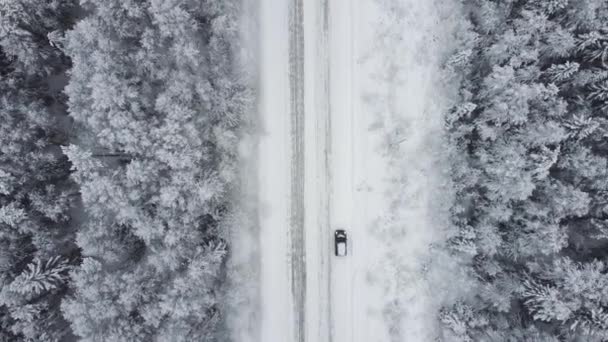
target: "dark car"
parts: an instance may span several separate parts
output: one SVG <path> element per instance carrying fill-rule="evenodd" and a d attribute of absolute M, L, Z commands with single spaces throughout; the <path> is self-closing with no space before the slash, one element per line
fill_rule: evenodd
<path fill-rule="evenodd" d="M 345 230 L 339 229 L 335 231 L 334 235 L 335 255 L 338 256 L 346 256 L 347 254 L 347 236 Z"/>

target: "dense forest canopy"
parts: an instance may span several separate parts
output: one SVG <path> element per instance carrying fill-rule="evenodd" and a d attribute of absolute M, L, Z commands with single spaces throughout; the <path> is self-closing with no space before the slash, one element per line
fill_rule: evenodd
<path fill-rule="evenodd" d="M 90 340 L 107 339 L 112 340 L 147 341 L 154 337 L 163 340 L 211 340 L 220 317 L 217 294 L 227 244 L 218 237 L 222 221 L 230 207 L 225 198 L 235 180 L 236 130 L 240 119 L 242 87 L 233 74 L 231 56 L 236 33 L 235 22 L 236 9 L 229 1 L 108 1 L 85 8 L 92 14 L 78 23 L 66 36 L 64 49 L 73 61 L 67 92 L 70 113 L 79 129 L 88 133 L 80 142 L 64 149 L 73 164 L 74 177 L 80 186 L 88 220 L 78 233 L 77 240 L 84 257 L 82 267 L 72 273 L 75 293 L 62 307 L 77 335 Z"/>
<path fill-rule="evenodd" d="M 227 247 L 220 234 L 231 207 L 226 197 L 236 183 L 237 132 L 248 96 L 245 86 L 234 70 L 239 5 L 238 1 L 80 1 L 25 1 L 9 0 L 0 2 L 0 87 L 1 91 L 0 164 L 0 340 L 56 341 L 75 338 L 94 341 L 213 340 L 222 314 L 218 296 Z"/>
<path fill-rule="evenodd" d="M 608 98 L 608 3 L 604 1 L 534 0 L 518 1 L 466 0 L 472 30 L 466 47 L 449 61 L 448 68 L 462 77 L 461 102 L 446 116 L 446 125 L 454 153 L 452 176 L 457 188 L 457 201 L 452 210 L 453 220 L 459 231 L 450 241 L 457 254 L 469 256 L 474 277 L 478 279 L 480 288 L 476 297 L 465 299 L 453 307 L 444 309 L 440 317 L 455 336 L 464 341 L 602 341 L 608 338 L 608 252 L 608 150 L 606 146 Z"/>
<path fill-rule="evenodd" d="M 77 188 L 70 178 L 70 164 L 61 151 L 61 145 L 66 143 L 68 133 L 64 125 L 67 115 L 65 100 L 60 87 L 55 86 L 51 80 L 60 78 L 70 66 L 68 57 L 50 41 L 48 36 L 69 29 L 74 22 L 70 14 L 76 2 L 3 1 L 0 5 L 0 302 L 0 341 L 26 340 L 35 341 L 52 341 L 64 339 L 71 335 L 69 325 L 60 312 L 60 303 L 68 291 L 68 272 L 79 263 L 79 251 L 75 243 L 75 227 L 71 218 L 71 211 L 76 203 Z"/>

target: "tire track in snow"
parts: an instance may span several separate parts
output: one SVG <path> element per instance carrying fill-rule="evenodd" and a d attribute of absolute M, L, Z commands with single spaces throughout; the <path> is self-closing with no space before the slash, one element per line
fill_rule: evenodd
<path fill-rule="evenodd" d="M 331 342 L 330 295 L 330 283 L 329 279 L 332 249 L 329 203 L 329 141 L 330 137 L 329 94 L 328 4 L 327 0 L 304 1 L 303 18 L 305 55 L 304 61 L 305 139 L 305 185 L 306 283 L 306 312 L 305 333 L 307 342 Z"/>
<path fill-rule="evenodd" d="M 304 167 L 304 57 L 303 14 L 303 0 L 292 0 L 289 5 L 289 70 L 290 92 L 291 146 L 292 151 L 291 170 L 291 229 L 290 233 L 291 251 L 291 270 L 292 292 L 294 308 L 295 330 L 294 334 L 296 342 L 305 342 L 305 331 L 306 315 L 305 311 L 306 291 L 306 267 L 304 217 L 305 213 L 304 198 Z"/>
<path fill-rule="evenodd" d="M 325 116 L 323 124 L 325 138 L 324 139 L 325 144 L 323 152 L 324 188 L 324 202 L 325 206 L 324 215 L 325 224 L 322 229 L 325 233 L 328 240 L 326 245 L 333 247 L 333 235 L 331 229 L 331 212 L 329 207 L 330 199 L 329 189 L 331 189 L 331 181 L 330 162 L 332 146 L 331 141 L 332 122 L 331 119 L 331 106 L 329 45 L 329 0 L 322 0 L 321 8 L 322 26 L 322 33 L 318 48 L 325 51 L 322 56 L 323 68 L 323 88 L 325 95 L 324 100 L 324 112 Z M 334 335 L 331 314 L 332 310 L 331 291 L 331 281 L 330 283 L 332 269 L 331 264 L 333 253 L 325 254 L 326 267 L 321 269 L 326 270 L 325 279 L 326 297 L 319 298 L 326 303 L 326 309 L 325 313 L 329 321 L 327 334 L 328 342 L 333 342 Z"/>

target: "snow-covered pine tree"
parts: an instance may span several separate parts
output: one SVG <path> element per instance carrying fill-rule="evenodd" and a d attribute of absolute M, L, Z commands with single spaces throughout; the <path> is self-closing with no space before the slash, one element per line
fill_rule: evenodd
<path fill-rule="evenodd" d="M 61 257 L 57 256 L 49 259 L 45 262 L 39 259 L 35 259 L 32 263 L 28 264 L 27 268 L 18 276 L 14 279 L 10 286 L 11 291 L 21 294 L 32 294 L 36 295 L 56 289 L 65 282 L 67 273 L 70 267 L 67 261 Z"/>

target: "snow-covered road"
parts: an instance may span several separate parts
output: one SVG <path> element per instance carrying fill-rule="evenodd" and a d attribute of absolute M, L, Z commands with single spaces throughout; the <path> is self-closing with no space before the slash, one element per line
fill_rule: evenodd
<path fill-rule="evenodd" d="M 435 97 L 439 94 L 440 41 L 449 37 L 438 23 L 441 19 L 432 0 L 260 0 L 260 96 L 259 109 L 262 128 L 256 155 L 258 186 L 260 239 L 260 291 L 259 334 L 250 340 L 264 342 L 331 342 L 425 341 L 433 339 L 437 301 L 429 298 L 431 285 L 423 275 L 423 261 L 427 260 L 429 245 L 441 239 L 436 219 L 429 218 L 440 175 L 434 171 L 441 121 L 442 102 Z M 333 231 L 346 228 L 349 238 L 348 256 L 340 258 L 333 256 Z"/>

